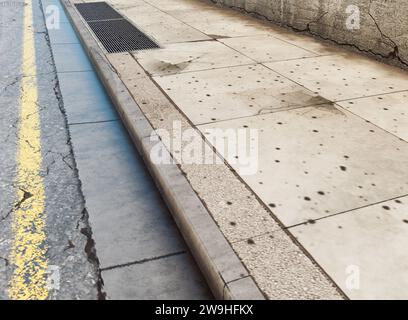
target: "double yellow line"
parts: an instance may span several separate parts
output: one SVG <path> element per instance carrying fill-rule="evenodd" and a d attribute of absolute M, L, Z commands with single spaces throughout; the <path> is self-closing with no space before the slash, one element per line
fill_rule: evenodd
<path fill-rule="evenodd" d="M 18 173 L 17 177 L 18 201 L 15 207 L 12 225 L 14 239 L 10 257 L 11 262 L 14 267 L 14 271 L 9 284 L 9 299 L 46 299 L 49 293 L 47 286 L 47 270 L 48 266 L 46 236 L 45 191 L 43 178 L 41 176 L 42 161 L 41 140 L 41 131 L 38 101 L 37 75 L 32 6 L 32 1 L 28 0 L 24 9 L 23 64 L 22 66 L 23 76 L 21 82 L 21 106 L 18 139 Z"/>

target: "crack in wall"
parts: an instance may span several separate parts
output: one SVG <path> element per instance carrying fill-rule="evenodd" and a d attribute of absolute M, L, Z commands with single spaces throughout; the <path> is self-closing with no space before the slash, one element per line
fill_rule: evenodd
<path fill-rule="evenodd" d="M 372 0 L 370 0 L 370 2 L 368 8 L 368 14 L 373 21 L 382 38 L 388 40 L 391 44 L 392 45 L 388 45 L 394 49 L 388 54 L 387 58 L 391 59 L 395 58 L 401 63 L 407 66 L 408 66 L 408 62 L 404 61 L 400 56 L 399 51 L 399 47 L 394 40 L 393 40 L 382 31 L 378 23 L 372 14 L 371 11 Z"/>
<path fill-rule="evenodd" d="M 388 36 L 383 33 L 377 22 L 369 10 L 368 14 L 374 22 L 382 38 L 386 39 L 392 43 L 392 51 L 386 55 L 379 52 L 371 48 L 364 48 L 354 43 L 340 41 L 334 38 L 325 36 L 319 33 L 315 32 L 311 30 L 311 24 L 317 24 L 328 12 L 324 13 L 317 18 L 312 20 L 307 23 L 305 28 L 299 28 L 288 22 L 284 22 L 283 15 L 283 11 L 281 14 L 281 19 L 280 23 L 258 12 L 249 10 L 245 8 L 232 5 L 228 5 L 223 3 L 216 0 L 210 0 L 213 2 L 253 16 L 260 19 L 265 20 L 274 24 L 278 24 L 282 26 L 285 26 L 296 32 L 306 32 L 314 36 L 323 40 L 329 41 L 339 46 L 352 48 L 362 53 L 369 54 L 385 60 L 395 60 L 401 65 L 399 66 L 408 67 L 408 61 L 405 61 L 400 55 L 400 51 L 398 45 Z M 370 0 L 370 4 L 373 2 Z"/>

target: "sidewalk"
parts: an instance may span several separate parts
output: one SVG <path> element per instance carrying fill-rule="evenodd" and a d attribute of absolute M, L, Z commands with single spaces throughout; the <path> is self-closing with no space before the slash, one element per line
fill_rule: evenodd
<path fill-rule="evenodd" d="M 218 7 L 207 1 L 189 0 L 114 0 L 109 3 L 158 43 L 162 49 L 106 55 L 154 128 L 173 132 L 177 122 L 183 131 L 193 127 L 205 136 L 209 129 L 254 129 L 257 134 L 257 167 L 253 174 L 242 174 L 237 155 L 225 154 L 226 150 L 216 148 L 218 153 L 228 163 L 206 164 L 188 164 L 181 162 L 180 167 L 261 290 L 271 299 L 339 299 L 343 297 L 332 281 L 351 299 L 408 298 L 408 255 L 405 244 L 408 240 L 408 73 L 365 57 L 319 41 L 307 36 L 291 32 L 234 11 Z M 183 152 L 183 142 L 178 148 L 168 145 L 174 156 Z"/>

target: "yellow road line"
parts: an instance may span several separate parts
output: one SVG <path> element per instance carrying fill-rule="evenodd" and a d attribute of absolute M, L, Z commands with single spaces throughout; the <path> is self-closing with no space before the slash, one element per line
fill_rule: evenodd
<path fill-rule="evenodd" d="M 44 299 L 48 298 L 47 279 L 47 267 L 48 267 L 45 226 L 45 188 L 40 172 L 42 165 L 41 138 L 41 132 L 38 101 L 36 60 L 34 38 L 32 6 L 32 1 L 27 1 L 24 10 L 23 62 L 23 75 L 30 75 L 30 77 L 23 77 L 21 83 L 21 104 L 18 150 L 18 172 L 17 181 L 19 201 L 15 208 L 12 230 L 14 235 L 14 239 L 10 259 L 15 268 L 9 284 L 9 299 Z"/>

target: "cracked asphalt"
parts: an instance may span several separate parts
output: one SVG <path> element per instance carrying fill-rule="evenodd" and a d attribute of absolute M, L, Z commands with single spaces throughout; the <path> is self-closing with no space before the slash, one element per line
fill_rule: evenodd
<path fill-rule="evenodd" d="M 44 212 L 46 240 L 41 245 L 47 249 L 46 256 L 48 263 L 46 272 L 55 282 L 47 285 L 48 291 L 47 299 L 98 299 L 98 267 L 94 250 L 91 230 L 88 224 L 88 220 L 71 146 L 64 109 L 60 96 L 56 74 L 39 1 L 33 1 L 32 25 L 24 25 L 24 8 L 27 4 L 21 1 L 0 2 L 0 63 L 2 70 L 0 78 L 0 239 L 0 299 L 8 299 L 10 294 L 9 290 L 15 267 L 9 259 L 14 242 L 13 222 L 15 213 L 25 201 L 33 196 L 30 186 L 25 187 L 16 182 L 18 170 L 19 127 L 22 121 L 20 112 L 22 91 L 22 79 L 35 77 L 38 90 L 37 110 L 40 123 L 42 164 L 38 174 L 42 179 L 45 191 L 45 207 Z M 36 56 L 36 75 L 23 73 L 24 32 L 27 28 L 34 31 L 34 41 Z M 30 278 L 23 281 L 29 282 Z"/>

